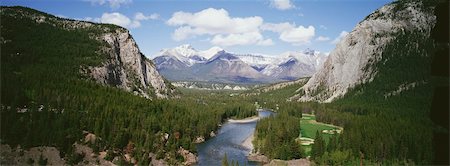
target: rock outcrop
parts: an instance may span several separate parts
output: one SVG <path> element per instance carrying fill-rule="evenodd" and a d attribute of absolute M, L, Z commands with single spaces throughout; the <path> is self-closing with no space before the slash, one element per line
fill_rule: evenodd
<path fill-rule="evenodd" d="M 184 160 L 183 165 L 192 165 L 196 163 L 198 159 L 197 156 L 189 151 L 184 149 L 185 148 L 180 147 L 178 151 L 178 152 L 182 157 L 183 155 Z"/>
<path fill-rule="evenodd" d="M 102 66 L 90 68 L 90 74 L 96 81 L 104 84 L 118 87 L 130 91 L 148 98 L 155 96 L 159 98 L 166 98 L 175 91 L 174 90 L 170 83 L 163 78 L 158 72 L 154 64 L 141 53 L 134 40 L 127 30 L 118 27 L 114 32 L 102 34 L 99 39 L 106 42 L 107 46 L 102 51 L 106 53 L 108 57 L 108 59 Z"/>
<path fill-rule="evenodd" d="M 381 62 L 383 51 L 386 45 L 396 37 L 391 34 L 400 33 L 404 33 L 408 31 L 419 31 L 424 35 L 430 35 L 430 32 L 436 21 L 436 17 L 432 11 L 426 9 L 422 1 L 398 1 L 387 5 L 375 11 L 358 24 L 355 28 L 338 43 L 336 47 L 331 53 L 321 69 L 316 73 L 312 77 L 304 86 L 297 91 L 297 95 L 293 96 L 291 100 L 307 101 L 330 102 L 346 94 L 348 90 L 358 85 L 371 82 L 377 73 L 377 70 L 374 65 Z"/>

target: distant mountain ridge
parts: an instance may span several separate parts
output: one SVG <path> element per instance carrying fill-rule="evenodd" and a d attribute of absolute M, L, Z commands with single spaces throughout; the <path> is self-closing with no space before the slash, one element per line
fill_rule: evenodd
<path fill-rule="evenodd" d="M 185 44 L 174 48 L 161 50 L 153 60 L 159 72 L 171 81 L 211 81 L 227 83 L 270 83 L 289 80 L 294 80 L 303 77 L 308 77 L 315 73 L 326 59 L 327 54 L 322 53 L 309 49 L 299 52 L 286 52 L 276 57 L 256 54 L 241 54 L 231 53 L 219 47 L 213 47 L 204 51 L 198 51 L 189 45 Z"/>

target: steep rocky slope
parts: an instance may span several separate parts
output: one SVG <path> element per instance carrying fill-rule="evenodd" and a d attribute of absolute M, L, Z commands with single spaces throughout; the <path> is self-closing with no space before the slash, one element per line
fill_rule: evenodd
<path fill-rule="evenodd" d="M 373 81 L 378 71 L 377 66 L 390 60 L 387 56 L 383 54 L 386 50 L 386 46 L 399 42 L 398 39 L 416 35 L 419 38 L 429 38 L 432 29 L 436 21 L 436 17 L 433 13 L 433 7 L 428 6 L 420 1 L 399 1 L 386 5 L 375 11 L 358 24 L 349 34 L 340 41 L 324 63 L 323 68 L 313 75 L 306 85 L 298 90 L 298 94 L 292 97 L 293 100 L 308 101 L 330 102 L 344 95 L 351 89 L 358 85 L 364 84 Z M 407 44 L 413 44 L 420 50 L 420 44 L 412 42 Z M 408 81 L 406 84 L 412 83 Z M 424 53 L 423 56 L 428 56 Z"/>
<path fill-rule="evenodd" d="M 108 60 L 99 67 L 90 67 L 90 75 L 96 80 L 101 83 L 118 87 L 141 95 L 149 99 L 153 93 L 159 98 L 166 98 L 175 90 L 170 88 L 170 83 L 165 80 L 158 72 L 152 61 L 146 58 L 139 50 L 134 40 L 131 36 L 128 31 L 122 28 L 119 28 L 110 33 L 101 34 L 100 40 L 104 41 L 108 44 L 103 51 L 106 52 L 109 56 Z"/>

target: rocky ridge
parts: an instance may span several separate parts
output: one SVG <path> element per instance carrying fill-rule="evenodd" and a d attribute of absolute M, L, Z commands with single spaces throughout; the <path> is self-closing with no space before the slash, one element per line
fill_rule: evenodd
<path fill-rule="evenodd" d="M 380 63 L 385 46 L 395 38 L 392 34 L 416 30 L 420 31 L 424 35 L 429 36 L 432 27 L 434 26 L 436 19 L 432 12 L 424 9 L 421 1 L 415 2 L 396 2 L 386 5 L 375 11 L 358 24 L 349 34 L 340 41 L 324 63 L 323 67 L 316 73 L 312 77 L 304 86 L 297 91 L 298 94 L 292 97 L 291 100 L 308 101 L 330 102 L 346 94 L 348 90 L 358 85 L 371 82 L 377 73 L 374 64 Z"/>
<path fill-rule="evenodd" d="M 136 43 L 127 30 L 121 28 L 116 30 L 113 32 L 103 34 L 100 38 L 109 45 L 102 50 L 109 56 L 107 61 L 102 64 L 104 65 L 97 67 L 90 67 L 90 74 L 97 82 L 118 87 L 135 93 L 143 96 L 147 98 L 151 98 L 153 94 L 160 98 L 167 98 L 174 90 L 169 82 L 164 79 L 159 73 L 153 63 L 142 54 L 139 50 Z"/>

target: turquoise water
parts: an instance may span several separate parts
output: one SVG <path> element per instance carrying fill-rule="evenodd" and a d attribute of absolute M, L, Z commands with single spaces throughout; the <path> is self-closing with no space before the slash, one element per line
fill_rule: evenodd
<path fill-rule="evenodd" d="M 244 140 L 254 133 L 255 128 L 257 121 L 245 123 L 231 123 L 227 122 L 219 129 L 218 134 L 214 137 L 205 142 L 200 144 L 197 146 L 198 156 L 198 166 L 210 166 L 221 165 L 222 160 L 226 152 L 229 163 L 233 160 L 241 165 L 246 165 L 250 166 L 259 164 L 256 162 L 251 162 L 247 160 L 247 156 L 250 151 L 241 145 Z M 260 117 L 265 117 L 269 116 L 273 114 L 273 112 L 267 110 L 263 110 L 258 112 Z"/>

